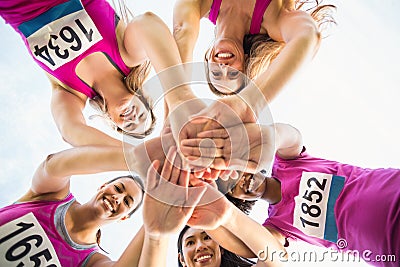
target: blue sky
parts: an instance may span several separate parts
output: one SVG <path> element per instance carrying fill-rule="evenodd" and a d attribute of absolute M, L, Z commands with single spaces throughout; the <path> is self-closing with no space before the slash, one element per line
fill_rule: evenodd
<path fill-rule="evenodd" d="M 364 167 L 400 167 L 399 117 L 400 81 L 400 51 L 400 19 L 398 15 L 400 8 L 399 1 L 353 0 L 351 1 L 326 1 L 335 3 L 338 7 L 336 16 L 338 25 L 331 36 L 323 41 L 316 57 L 283 91 L 270 106 L 274 121 L 291 123 L 302 131 L 305 144 L 311 154 L 322 157 Z M 50 111 L 50 85 L 43 72 L 31 59 L 18 35 L 1 19 L 0 24 L 1 43 L 0 49 L 0 206 L 5 206 L 15 200 L 29 189 L 31 176 L 38 164 L 49 154 L 69 147 L 61 138 L 52 119 Z M 133 219 L 104 229 L 104 246 L 113 259 L 118 257 L 141 223 L 141 217 L 138 213 Z M 116 174 L 110 173 L 94 176 L 77 177 L 72 179 L 72 191 L 81 202 L 87 200 L 101 183 Z M 173 0 L 163 1 L 127 1 L 135 14 L 139 14 L 149 10 L 160 16 L 171 27 Z M 201 60 L 204 51 L 212 41 L 213 32 L 211 23 L 204 19 L 194 59 Z M 252 214 L 253 218 L 261 223 L 266 217 L 266 205 L 259 203 Z M 171 238 L 168 266 L 176 266 L 175 238 Z M 104 129 L 103 125 L 90 121 L 97 126 Z"/>

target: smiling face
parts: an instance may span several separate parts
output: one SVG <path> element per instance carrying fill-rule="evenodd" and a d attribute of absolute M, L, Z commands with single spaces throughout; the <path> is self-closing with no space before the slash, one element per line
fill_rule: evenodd
<path fill-rule="evenodd" d="M 266 189 L 266 179 L 264 175 L 260 173 L 257 173 L 253 175 L 249 173 L 244 173 L 241 177 L 237 184 L 233 187 L 229 193 L 232 196 L 239 199 L 248 200 L 256 200 L 260 198 L 264 195 Z"/>
<path fill-rule="evenodd" d="M 137 95 L 133 95 L 129 101 L 126 101 L 119 106 L 113 108 L 109 107 L 108 113 L 111 119 L 116 125 L 118 127 L 124 131 L 128 133 L 144 133 L 148 127 L 146 127 L 146 123 L 147 119 L 151 117 L 150 112 L 146 107 L 146 106 L 142 101 Z"/>
<path fill-rule="evenodd" d="M 141 188 L 139 186 L 133 179 L 129 178 L 121 178 L 104 185 L 98 190 L 96 197 L 96 202 L 99 209 L 100 216 L 109 219 L 114 220 L 121 219 L 126 216 L 140 204 L 143 197 L 143 193 Z"/>
<path fill-rule="evenodd" d="M 202 266 L 213 267 L 220 267 L 221 263 L 221 250 L 219 245 L 209 237 L 205 231 L 191 228 L 188 228 L 186 232 L 182 236 L 182 255 L 180 255 L 180 259 L 181 263 L 184 262 L 182 265 L 190 267 L 198 267 Z"/>
<path fill-rule="evenodd" d="M 244 80 L 242 74 L 244 67 L 244 56 L 243 47 L 237 44 L 234 40 L 223 38 L 216 41 L 208 56 L 208 73 L 210 81 L 219 92 L 223 94 L 231 94 L 236 92 L 243 87 Z"/>

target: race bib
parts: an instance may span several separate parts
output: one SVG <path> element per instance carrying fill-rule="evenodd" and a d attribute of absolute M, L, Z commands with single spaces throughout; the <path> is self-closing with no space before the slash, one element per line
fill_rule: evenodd
<path fill-rule="evenodd" d="M 313 172 L 303 172 L 300 183 L 299 191 L 299 195 L 295 197 L 295 207 L 294 212 L 293 225 L 307 235 L 335 242 L 337 241 L 338 236 L 336 221 L 334 214 L 334 208 L 336 200 L 344 185 L 344 177 L 321 173 Z"/>
<path fill-rule="evenodd" d="M 56 253 L 50 241 L 45 232 L 37 220 L 33 213 L 29 213 L 8 223 L 0 227 L 0 266 L 5 267 L 11 266 L 16 267 L 30 266 L 39 267 L 61 267 L 61 266 Z"/>
<path fill-rule="evenodd" d="M 33 56 L 52 70 L 54 70 L 73 60 L 99 41 L 103 39 L 91 18 L 84 9 L 79 0 L 72 0 L 54 7 L 37 17 L 20 25 L 18 29 L 23 33 L 26 38 Z"/>

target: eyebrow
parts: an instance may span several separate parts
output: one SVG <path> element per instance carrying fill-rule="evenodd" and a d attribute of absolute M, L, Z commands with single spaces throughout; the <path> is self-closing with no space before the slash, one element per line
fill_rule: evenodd
<path fill-rule="evenodd" d="M 131 200 L 132 204 L 131 204 L 132 206 L 135 202 L 134 198 L 132 196 L 128 195 L 127 197 Z M 125 185 L 121 182 L 120 181 L 121 187 L 124 189 L 122 190 L 126 192 L 126 190 Z"/>
<path fill-rule="evenodd" d="M 187 237 L 186 236 L 185 241 L 188 239 L 193 238 L 194 238 L 194 235 L 192 235 Z M 209 235 L 205 232 L 207 231 L 203 231 L 199 234 L 201 235 L 206 234 Z"/>

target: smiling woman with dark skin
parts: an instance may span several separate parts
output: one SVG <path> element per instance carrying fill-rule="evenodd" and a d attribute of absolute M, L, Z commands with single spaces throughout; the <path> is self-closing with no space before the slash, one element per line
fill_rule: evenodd
<path fill-rule="evenodd" d="M 400 192 L 397 187 L 400 182 L 400 170 L 391 168 L 369 169 L 315 157 L 308 154 L 303 144 L 300 132 L 292 126 L 285 124 L 277 123 L 273 125 L 253 127 L 249 125 L 241 129 L 252 129 L 248 133 L 250 144 L 250 149 L 244 142 L 243 147 L 235 147 L 235 152 L 251 150 L 257 166 L 271 171 L 256 172 L 257 168 L 252 168 L 254 174 L 246 173 L 241 177 L 230 191 L 229 196 L 244 200 L 253 200 L 262 199 L 270 203 L 268 211 L 268 217 L 263 225 L 283 244 L 288 240 L 301 240 L 311 244 L 335 249 L 356 250 L 360 252 L 369 251 L 370 264 L 378 266 L 397 266 L 400 253 L 400 241 L 397 237 L 400 233 L 399 225 L 400 221 Z M 229 147 L 231 137 L 227 136 L 227 130 L 221 129 L 204 132 L 198 135 L 204 138 L 212 138 L 218 146 L 217 153 L 219 158 L 214 161 L 233 161 L 232 154 L 223 152 Z M 194 145 L 193 149 L 182 149 L 182 151 L 192 151 L 198 156 L 195 146 L 199 144 L 199 139 L 195 139 L 186 143 Z M 377 260 L 380 255 L 396 255 L 391 260 L 384 262 Z M 244 169 L 246 164 L 245 159 L 239 159 L 236 164 Z M 230 250 L 230 242 L 220 244 Z M 240 128 L 228 130 L 239 134 Z M 202 157 L 210 157 L 205 149 Z M 258 128 L 262 132 L 258 135 L 254 133 Z"/>

